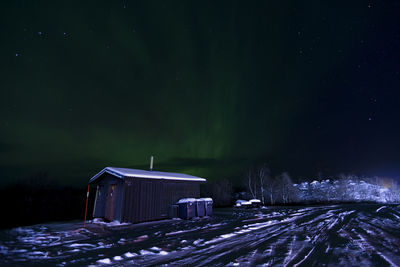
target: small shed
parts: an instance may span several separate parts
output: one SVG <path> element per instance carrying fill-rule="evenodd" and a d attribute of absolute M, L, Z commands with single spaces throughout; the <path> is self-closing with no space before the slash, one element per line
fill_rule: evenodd
<path fill-rule="evenodd" d="M 185 174 L 153 171 L 149 171 L 134 169 L 110 167 L 106 167 L 101 171 L 90 179 L 89 183 L 97 186 L 96 194 L 93 213 L 93 218 L 104 218 L 111 221 L 116 220 L 123 222 L 130 222 L 134 223 L 168 218 L 169 209 L 181 198 L 198 198 L 200 195 L 200 184 L 206 181 L 206 179 Z"/>

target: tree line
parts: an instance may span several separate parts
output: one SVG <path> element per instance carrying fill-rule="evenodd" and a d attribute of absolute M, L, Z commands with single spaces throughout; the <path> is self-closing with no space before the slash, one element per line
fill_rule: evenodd
<path fill-rule="evenodd" d="M 257 168 L 249 168 L 244 178 L 243 183 L 246 189 L 247 198 L 260 199 L 263 205 L 291 204 L 296 203 L 315 203 L 338 202 L 368 201 L 375 202 L 383 202 L 387 203 L 400 202 L 400 188 L 397 181 L 390 179 L 385 179 L 377 177 L 359 177 L 355 175 L 344 175 L 342 174 L 330 179 L 321 179 L 310 182 L 306 181 L 299 183 L 294 183 L 288 173 L 284 172 L 273 177 L 270 170 L 265 163 Z"/>

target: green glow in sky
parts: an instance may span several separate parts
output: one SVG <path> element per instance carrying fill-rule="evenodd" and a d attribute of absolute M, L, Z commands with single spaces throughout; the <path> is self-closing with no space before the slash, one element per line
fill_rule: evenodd
<path fill-rule="evenodd" d="M 204 1 L 198 2 L 128 1 L 16 1 L 4 6 L 0 12 L 2 37 L 1 54 L 0 157 L 4 183 L 40 171 L 48 171 L 50 175 L 65 183 L 82 184 L 92 175 L 105 166 L 132 167 L 146 167 L 151 154 L 156 156 L 155 167 L 220 178 L 235 176 L 242 167 L 255 162 L 268 162 L 277 167 L 301 174 L 315 173 L 319 171 L 358 170 L 375 163 L 374 170 L 395 162 L 398 155 L 392 148 L 398 128 L 392 129 L 382 141 L 376 134 L 394 119 L 395 104 L 380 108 L 386 116 L 379 114 L 370 99 L 392 99 L 391 91 L 399 82 L 398 77 L 387 76 L 397 68 L 396 57 L 381 64 L 374 52 L 377 48 L 390 53 L 390 48 L 376 40 L 390 39 L 393 33 L 385 27 L 391 24 L 390 14 L 384 15 L 377 5 L 373 10 L 362 1 L 347 3 L 344 9 L 337 3 L 306 2 L 254 2 L 228 1 L 224 2 Z M 362 155 L 353 166 L 347 163 L 356 155 Z M 387 93 L 377 90 L 383 79 Z M 385 159 L 377 158 L 376 153 L 388 155 Z M 387 120 L 379 123 L 380 115 Z M 367 136 L 355 138 L 368 132 Z"/>

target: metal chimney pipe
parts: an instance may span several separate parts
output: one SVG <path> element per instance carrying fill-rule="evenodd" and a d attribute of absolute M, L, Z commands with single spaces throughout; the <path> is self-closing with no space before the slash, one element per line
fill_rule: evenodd
<path fill-rule="evenodd" d="M 151 155 L 150 162 L 150 171 L 154 170 L 153 169 L 153 161 L 154 157 L 152 156 Z"/>

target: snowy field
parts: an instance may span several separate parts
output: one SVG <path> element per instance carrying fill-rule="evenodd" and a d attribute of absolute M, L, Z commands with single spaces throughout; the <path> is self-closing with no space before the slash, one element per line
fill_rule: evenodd
<path fill-rule="evenodd" d="M 260 265 L 287 266 L 400 266 L 400 205 L 359 204 L 342 205 L 299 207 L 277 207 L 259 210 L 244 210 L 222 209 L 216 210 L 213 217 L 186 221 L 182 220 L 172 220 L 134 225 L 111 226 L 89 224 L 87 229 L 82 228 L 82 222 L 53 223 L 0 231 L 0 265 L 118 265 L 141 266 L 159 265 L 222 266 L 255 266 Z"/>

